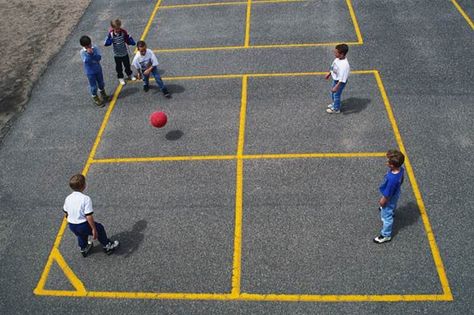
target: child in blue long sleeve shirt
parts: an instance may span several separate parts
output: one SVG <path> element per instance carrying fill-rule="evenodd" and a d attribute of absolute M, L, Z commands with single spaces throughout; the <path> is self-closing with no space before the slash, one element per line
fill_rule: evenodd
<path fill-rule="evenodd" d="M 109 98 L 104 89 L 105 86 L 103 76 L 102 69 L 100 63 L 101 58 L 100 50 L 94 45 L 92 45 L 90 37 L 86 36 L 82 36 L 80 39 L 80 43 L 83 48 L 80 52 L 81 58 L 83 62 L 84 66 L 84 70 L 89 82 L 90 93 L 91 93 L 94 102 L 97 106 L 101 107 L 105 106 L 105 103 Z M 102 98 L 101 100 L 97 94 L 99 89 Z"/>

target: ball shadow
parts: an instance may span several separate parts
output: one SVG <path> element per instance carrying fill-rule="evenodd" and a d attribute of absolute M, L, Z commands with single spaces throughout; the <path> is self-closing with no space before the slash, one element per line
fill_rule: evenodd
<path fill-rule="evenodd" d="M 174 141 L 179 139 L 185 134 L 180 130 L 171 130 L 173 131 L 169 131 L 165 136 L 166 139 L 172 141 Z"/>

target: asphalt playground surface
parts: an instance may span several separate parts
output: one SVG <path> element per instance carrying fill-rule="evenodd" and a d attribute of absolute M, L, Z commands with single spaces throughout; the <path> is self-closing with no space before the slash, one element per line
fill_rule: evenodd
<path fill-rule="evenodd" d="M 267 2 L 227 1 L 225 5 L 208 5 L 211 1 L 162 0 L 157 10 L 156 1 L 93 1 L 59 54 L 52 61 L 34 89 L 29 104 L 0 144 L 0 314 L 104 313 L 129 314 L 470 314 L 474 305 L 472 168 L 474 100 L 473 88 L 474 8 L 473 1 L 361 1 L 331 0 Z M 107 92 L 116 96 L 106 108 L 96 108 L 91 102 L 79 54 L 78 37 L 87 33 L 100 45 L 111 18 L 120 17 L 126 29 L 138 40 L 143 33 L 150 49 L 156 50 L 163 79 L 174 96 L 166 100 L 156 86 L 144 94 L 139 81 L 118 89 L 111 49 L 102 49 Z M 62 225 L 62 207 L 71 174 L 87 172 L 87 194 L 92 197 L 96 220 L 104 224 L 110 237 L 121 241 L 121 247 L 109 257 L 96 246 L 90 256 L 82 259 L 72 233 Z M 394 237 L 391 243 L 376 245 L 372 241 L 381 228 L 377 210 L 378 186 L 385 172 L 384 151 L 394 148 L 404 149 L 408 157 L 408 172 L 395 220 Z M 343 111 L 339 116 L 324 113 L 329 100 L 329 84 L 323 77 L 333 59 L 334 43 L 348 42 L 352 74 L 343 95 Z M 158 109 L 166 112 L 170 121 L 163 129 L 154 129 L 148 123 L 148 115 Z M 181 7 L 199 3 L 204 6 Z"/>

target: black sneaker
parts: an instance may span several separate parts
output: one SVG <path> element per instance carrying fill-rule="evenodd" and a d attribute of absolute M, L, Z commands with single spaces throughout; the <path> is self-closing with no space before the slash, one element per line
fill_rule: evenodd
<path fill-rule="evenodd" d="M 103 102 L 104 103 L 108 102 L 110 99 L 110 97 L 106 94 L 105 90 L 100 90 L 101 97 Z"/>
<path fill-rule="evenodd" d="M 87 256 L 91 250 L 93 246 L 93 243 L 90 241 L 89 240 L 87 246 L 83 249 L 81 249 L 81 253 L 83 257 L 87 257 Z"/>
<path fill-rule="evenodd" d="M 112 254 L 115 249 L 119 246 L 119 241 L 116 240 L 112 242 L 110 240 L 109 243 L 104 247 L 103 248 L 105 253 L 108 255 Z"/>
<path fill-rule="evenodd" d="M 93 101 L 96 106 L 100 107 L 104 107 L 105 105 L 100 98 L 96 95 L 95 95 L 93 96 L 92 97 Z"/>
<path fill-rule="evenodd" d="M 171 94 L 168 90 L 168 88 L 167 90 L 166 88 L 162 90 L 163 93 L 165 97 L 169 99 L 170 97 L 171 99 Z"/>
<path fill-rule="evenodd" d="M 391 237 L 385 237 L 381 235 L 380 235 L 372 240 L 374 241 L 374 242 L 378 244 L 380 244 L 391 241 Z"/>
<path fill-rule="evenodd" d="M 143 88 L 144 92 L 148 92 L 149 90 L 149 85 L 144 85 Z"/>

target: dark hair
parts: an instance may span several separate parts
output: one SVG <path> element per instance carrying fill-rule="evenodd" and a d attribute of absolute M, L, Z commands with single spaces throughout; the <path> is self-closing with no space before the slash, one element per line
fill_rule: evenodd
<path fill-rule="evenodd" d="M 392 155 L 388 156 L 388 163 L 393 166 L 398 168 L 402 166 L 404 162 L 405 157 L 404 157 L 403 153 L 400 152 L 396 150 L 390 150 L 389 152 L 392 151 Z M 387 154 L 388 155 L 388 151 Z"/>
<path fill-rule="evenodd" d="M 349 49 L 349 48 L 347 44 L 339 44 L 337 45 L 336 45 L 335 49 L 339 51 L 339 53 L 341 53 L 345 56 L 347 53 Z"/>
<path fill-rule="evenodd" d="M 75 175 L 74 175 L 70 178 L 69 183 L 70 188 L 75 191 L 80 191 L 84 189 L 85 185 L 85 177 L 81 174 L 77 174 Z"/>
<path fill-rule="evenodd" d="M 146 47 L 146 45 L 145 41 L 141 40 L 137 42 L 137 47 Z"/>
<path fill-rule="evenodd" d="M 110 24 L 111 24 L 111 27 L 116 28 L 120 28 L 122 24 L 120 19 L 114 19 L 116 20 L 112 20 Z"/>
<path fill-rule="evenodd" d="M 84 47 L 91 45 L 91 38 L 85 35 L 80 38 L 80 44 L 83 48 Z"/>

